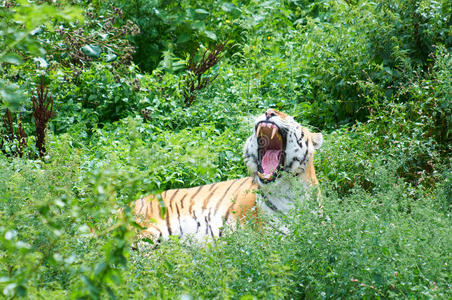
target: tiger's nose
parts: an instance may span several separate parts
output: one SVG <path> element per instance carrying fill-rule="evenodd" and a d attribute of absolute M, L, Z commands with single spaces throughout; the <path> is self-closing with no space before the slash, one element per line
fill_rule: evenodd
<path fill-rule="evenodd" d="M 274 110 L 272 109 L 268 109 L 265 113 L 265 114 L 267 118 L 267 119 L 271 117 L 276 115 Z"/>

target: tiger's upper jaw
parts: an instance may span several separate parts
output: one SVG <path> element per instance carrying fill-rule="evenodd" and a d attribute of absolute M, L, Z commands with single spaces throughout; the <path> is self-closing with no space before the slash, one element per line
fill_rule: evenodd
<path fill-rule="evenodd" d="M 319 148 L 323 140 L 321 133 L 312 133 L 308 130 L 302 127 L 291 117 L 285 114 L 269 108 L 264 114 L 257 117 L 254 124 L 254 131 L 245 144 L 244 151 L 244 157 L 248 168 L 256 177 L 259 182 L 264 184 L 275 180 L 278 176 L 279 171 L 287 171 L 299 175 L 304 172 L 307 164 L 312 157 L 314 150 Z"/>

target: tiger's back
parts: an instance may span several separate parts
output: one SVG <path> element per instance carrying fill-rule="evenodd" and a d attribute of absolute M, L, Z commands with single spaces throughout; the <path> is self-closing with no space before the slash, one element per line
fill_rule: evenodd
<path fill-rule="evenodd" d="M 210 184 L 192 188 L 174 189 L 164 191 L 160 196 L 167 211 L 162 215 L 160 201 L 153 195 L 142 198 L 135 202 L 133 209 L 137 223 L 145 229 L 141 232 L 141 236 L 145 236 L 154 238 L 167 238 L 171 235 L 176 235 L 182 237 L 189 235 L 201 238 L 205 236 L 209 236 L 216 237 L 221 236 L 223 228 L 225 224 L 232 224 L 239 220 L 243 220 L 245 216 L 256 203 L 256 195 L 254 192 L 259 186 L 253 182 L 253 177 L 248 177 L 244 178 Z"/>

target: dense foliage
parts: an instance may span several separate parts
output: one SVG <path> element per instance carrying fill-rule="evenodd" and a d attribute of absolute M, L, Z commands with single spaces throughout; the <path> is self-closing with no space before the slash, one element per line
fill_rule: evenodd
<path fill-rule="evenodd" d="M 0 3 L 0 291 L 7 298 L 106 298 L 174 298 L 178 297 L 225 298 L 452 298 L 452 229 L 451 122 L 451 25 L 452 5 L 450 1 L 384 1 L 280 0 L 260 1 L 190 0 L 174 1 L 18 1 Z M 140 196 L 170 188 L 187 187 L 247 176 L 240 149 L 251 132 L 253 117 L 270 107 L 285 111 L 301 123 L 323 133 L 326 141 L 314 160 L 322 191 L 323 211 L 310 198 L 303 201 L 292 214 L 283 218 L 291 232 L 284 236 L 270 228 L 254 231 L 252 222 L 211 244 L 170 240 L 147 252 L 131 251 L 133 220 L 127 205 Z M 36 109 L 32 100 L 44 84 L 52 101 L 44 148 L 38 146 L 43 133 L 36 125 Z M 197 78 L 190 65 L 201 63 L 223 42 L 226 49 L 202 75 L 208 84 L 191 91 L 189 78 Z M 186 105 L 187 92 L 193 103 Z"/>

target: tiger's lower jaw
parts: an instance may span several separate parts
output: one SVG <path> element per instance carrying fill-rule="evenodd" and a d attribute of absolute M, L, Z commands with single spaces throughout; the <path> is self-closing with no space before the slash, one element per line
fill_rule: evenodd
<path fill-rule="evenodd" d="M 280 172 L 277 170 L 270 174 L 263 174 L 260 172 L 256 172 L 256 175 L 261 183 L 265 184 L 273 182 L 278 178 L 280 177 Z"/>

